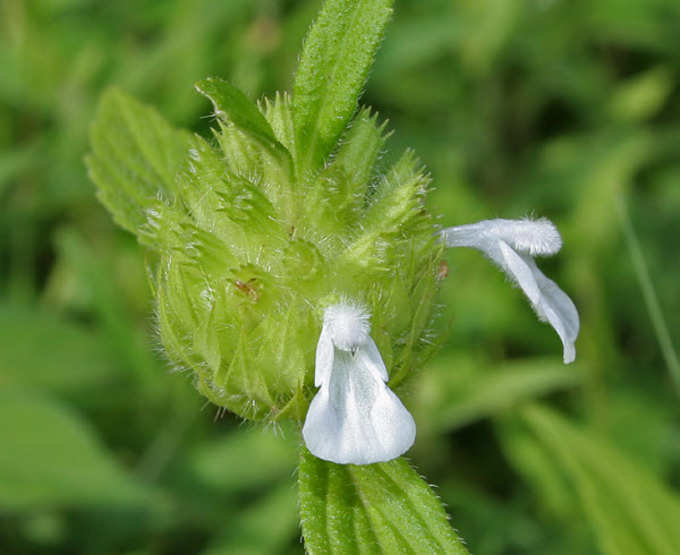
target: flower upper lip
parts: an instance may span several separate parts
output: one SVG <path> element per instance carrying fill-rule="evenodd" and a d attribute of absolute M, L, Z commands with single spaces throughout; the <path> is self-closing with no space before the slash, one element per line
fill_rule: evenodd
<path fill-rule="evenodd" d="M 562 240 L 555 226 L 548 220 L 543 218 L 538 220 L 525 219 L 517 220 L 498 219 L 486 220 L 471 224 L 446 228 L 439 232 L 446 245 L 452 247 L 471 247 L 481 251 L 504 270 L 513 282 L 519 286 L 528 298 L 540 320 L 549 322 L 558 334 L 563 344 L 563 358 L 565 363 L 573 362 L 575 355 L 574 343 L 578 334 L 580 326 L 578 312 L 572 301 L 555 283 L 543 274 L 534 261 L 534 256 L 548 256 L 557 253 L 562 245 Z"/>

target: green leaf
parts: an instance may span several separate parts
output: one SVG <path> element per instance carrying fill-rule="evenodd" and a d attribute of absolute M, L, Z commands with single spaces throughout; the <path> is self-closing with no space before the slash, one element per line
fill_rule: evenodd
<path fill-rule="evenodd" d="M 175 199 L 175 176 L 187 156 L 191 134 L 187 132 L 173 128 L 153 109 L 142 104 L 118 89 L 110 88 L 102 96 L 90 134 L 92 152 L 86 159 L 90 176 L 98 188 L 98 197 L 111 213 L 118 224 L 136 234 L 147 219 L 147 212 L 160 198 L 165 201 Z"/>
<path fill-rule="evenodd" d="M 4 390 L 0 395 L 0 454 L 0 507 L 12 510 L 59 505 L 118 506 L 145 507 L 155 500 L 153 493 L 127 475 L 105 450 L 84 421 L 61 405 L 48 399 L 29 395 L 15 390 Z"/>
<path fill-rule="evenodd" d="M 455 533 L 441 504 L 430 488 L 402 458 L 388 462 L 362 466 L 350 465 L 339 465 L 316 458 L 303 448 L 299 470 L 299 496 L 302 528 L 306 548 L 309 553 L 433 553 L 464 554 L 468 552 Z"/>
<path fill-rule="evenodd" d="M 262 145 L 273 153 L 282 156 L 287 155 L 287 151 L 276 138 L 270 125 L 258 108 L 239 90 L 221 78 L 207 78 L 195 83 L 196 90 L 205 96 L 213 103 L 215 115 L 226 123 L 230 123 L 246 134 L 258 140 Z"/>
<path fill-rule="evenodd" d="M 680 554 L 680 499 L 644 467 L 632 460 L 609 444 L 607 440 L 595 433 L 578 428 L 556 413 L 546 408 L 533 406 L 525 409 L 522 414 L 524 419 L 532 431 L 550 453 L 573 485 L 580 499 L 585 514 L 591 523 L 602 551 L 609 554 Z"/>
<path fill-rule="evenodd" d="M 293 115 L 296 131 L 297 162 L 303 170 L 312 169 L 322 165 L 335 146 L 340 136 L 356 109 L 359 96 L 364 86 L 377 49 L 392 11 L 393 0 L 327 0 L 315 22 L 310 29 L 305 40 L 294 84 L 293 105 Z"/>

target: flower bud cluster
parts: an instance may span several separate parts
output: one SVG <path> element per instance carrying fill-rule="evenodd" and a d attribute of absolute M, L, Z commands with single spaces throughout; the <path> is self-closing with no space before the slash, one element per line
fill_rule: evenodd
<path fill-rule="evenodd" d="M 427 354 L 441 245 L 437 240 L 432 219 L 422 206 L 429 180 L 409 150 L 384 174 L 376 170 L 386 137 L 385 128 L 366 108 L 357 114 L 330 160 L 319 170 L 302 170 L 295 161 L 289 97 L 281 95 L 261 104 L 260 109 L 279 143 L 276 150 L 257 136 L 221 117 L 212 142 L 195 136 L 176 182 L 175 199 L 159 199 L 148 211 L 142 230 L 143 241 L 160 254 L 155 279 L 158 321 L 162 343 L 174 365 L 193 371 L 197 388 L 214 403 L 249 419 L 304 418 L 314 387 L 315 352 L 325 309 L 343 299 L 351 299 L 372 313 L 372 335 L 390 371 L 392 386 L 398 385 Z"/>

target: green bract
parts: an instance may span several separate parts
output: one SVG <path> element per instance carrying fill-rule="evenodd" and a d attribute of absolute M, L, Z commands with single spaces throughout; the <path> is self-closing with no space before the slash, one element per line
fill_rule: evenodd
<path fill-rule="evenodd" d="M 424 360 L 432 343 L 430 326 L 441 247 L 434 234 L 435 226 L 423 203 L 429 180 L 412 151 L 406 151 L 386 173 L 378 169 L 386 138 L 385 125 L 367 108 L 357 109 L 357 99 L 390 11 L 389 2 L 366 2 L 372 17 L 350 17 L 362 2 L 328 2 L 306 41 L 294 89 L 296 98 L 281 93 L 256 105 L 227 82 L 213 78 L 200 81 L 195 88 L 213 102 L 217 126 L 209 139 L 171 128 L 156 112 L 113 88 L 104 95 L 92 131 L 92 152 L 87 161 L 101 200 L 119 223 L 158 255 L 153 278 L 161 342 L 175 366 L 193 371 L 197 388 L 213 402 L 249 419 L 303 418 L 312 395 L 315 351 L 321 328 L 324 307 L 342 300 L 363 304 L 371 314 L 372 334 L 390 372 L 390 387 L 395 387 Z M 342 29 L 324 32 L 334 21 L 344 22 Z"/>

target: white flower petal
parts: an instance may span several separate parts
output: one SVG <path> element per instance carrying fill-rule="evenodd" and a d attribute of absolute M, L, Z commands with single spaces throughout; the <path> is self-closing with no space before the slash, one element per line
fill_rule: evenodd
<path fill-rule="evenodd" d="M 574 342 L 579 332 L 579 320 L 577 311 L 572 301 L 556 284 L 542 273 L 530 256 L 518 254 L 507 245 L 501 241 L 500 248 L 504 256 L 504 263 L 503 268 L 520 287 L 529 299 L 540 320 L 549 322 L 558 334 L 563 344 L 563 358 L 565 363 L 571 363 L 575 358 L 575 351 Z"/>
<path fill-rule="evenodd" d="M 330 333 L 326 325 L 323 325 L 317 346 L 315 364 L 315 386 L 318 387 L 329 382 L 332 368 L 334 349 Z"/>
<path fill-rule="evenodd" d="M 512 220 L 497 219 L 483 221 L 473 224 L 442 229 L 441 235 L 447 246 L 454 247 L 461 246 L 475 248 L 481 251 L 502 268 L 527 296 L 540 319 L 549 322 L 558 334 L 563 344 L 563 357 L 565 363 L 571 363 L 575 358 L 574 342 L 579 332 L 579 320 L 578 313 L 571 299 L 551 280 L 544 275 L 536 265 L 533 256 L 555 254 L 561 247 L 562 243 L 560 235 L 554 225 L 548 219 L 532 220 Z"/>
<path fill-rule="evenodd" d="M 525 259 L 508 245 L 501 240 L 498 244 L 502 257 L 500 265 L 505 272 L 509 275 L 513 282 L 519 285 L 530 301 L 533 306 L 537 306 L 540 302 L 541 292 L 531 267 L 526 263 Z"/>
<path fill-rule="evenodd" d="M 312 454 L 322 459 L 341 464 L 369 464 L 388 461 L 398 457 L 411 447 L 415 438 L 415 423 L 411 415 L 398 398 L 375 373 L 375 368 L 367 367 L 366 362 L 372 357 L 364 352 L 359 357 L 348 352 L 336 349 L 330 383 L 322 386 L 310 405 L 303 429 L 303 437 L 306 445 Z"/>
<path fill-rule="evenodd" d="M 389 377 L 381 356 L 375 343 L 368 333 L 370 329 L 366 310 L 342 304 L 327 308 L 316 352 L 315 384 L 321 387 L 310 405 L 302 431 L 305 443 L 312 454 L 322 459 L 341 464 L 369 464 L 388 461 L 401 455 L 414 443 L 416 429 L 414 419 L 398 398 L 385 383 Z"/>
<path fill-rule="evenodd" d="M 494 242 L 501 240 L 507 243 L 515 250 L 534 256 L 542 256 L 553 255 L 561 249 L 562 243 L 561 237 L 554 224 L 545 218 L 535 220 L 525 219 L 517 220 L 499 219 L 485 220 L 472 224 L 447 228 L 442 231 L 442 235 L 447 245 L 451 247 L 462 246 L 476 248 L 486 252 Z"/>
<path fill-rule="evenodd" d="M 493 220 L 496 224 L 496 232 L 499 238 L 509 244 L 518 252 L 532 256 L 547 256 L 556 254 L 562 248 L 562 239 L 554 224 L 545 218 L 535 220 L 526 219 L 516 220 L 507 220 L 503 219 Z"/>
<path fill-rule="evenodd" d="M 389 381 L 389 377 L 384 363 L 377 347 L 373 339 L 369 336 L 362 349 L 357 351 L 356 356 L 359 364 L 371 370 L 375 376 L 385 382 Z"/>
<path fill-rule="evenodd" d="M 579 333 L 580 323 L 577 309 L 571 299 L 558 287 L 556 283 L 545 276 L 536 265 L 533 259 L 527 257 L 526 263 L 533 269 L 535 279 L 541 291 L 540 303 L 534 306 L 540 318 L 549 322 L 558 334 L 563 344 L 564 350 L 563 354 L 564 362 L 568 364 L 575 360 L 575 350 L 574 343 Z"/>

